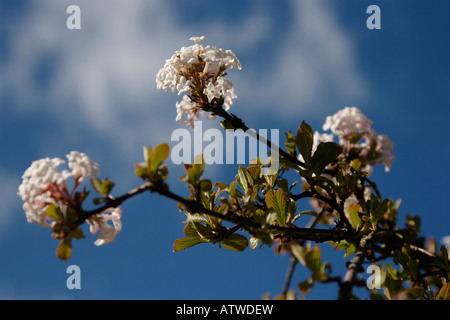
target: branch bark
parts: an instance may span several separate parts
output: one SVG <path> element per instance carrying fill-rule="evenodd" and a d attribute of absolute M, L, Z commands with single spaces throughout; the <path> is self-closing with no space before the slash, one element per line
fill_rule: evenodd
<path fill-rule="evenodd" d="M 367 254 L 367 250 L 371 244 L 371 240 L 374 234 L 374 230 L 367 235 L 362 237 L 359 244 L 358 248 L 356 249 L 354 258 L 350 262 L 348 266 L 348 270 L 345 275 L 343 282 L 340 286 L 339 293 L 339 300 L 348 300 L 352 298 L 352 290 L 353 286 L 357 279 L 356 278 L 357 274 L 362 266 Z"/>

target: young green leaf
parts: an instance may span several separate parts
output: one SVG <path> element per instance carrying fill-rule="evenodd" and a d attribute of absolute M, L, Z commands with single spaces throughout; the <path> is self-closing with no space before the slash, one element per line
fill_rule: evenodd
<path fill-rule="evenodd" d="M 177 252 L 188 248 L 201 243 L 205 242 L 207 241 L 204 241 L 199 238 L 189 237 L 184 237 L 186 238 L 182 238 L 175 240 L 173 248 L 173 252 Z"/>
<path fill-rule="evenodd" d="M 200 182 L 200 187 L 201 191 L 208 192 L 212 190 L 212 184 L 210 180 L 206 179 L 201 181 Z"/>
<path fill-rule="evenodd" d="M 270 190 L 266 193 L 266 197 L 265 200 L 266 204 L 269 208 L 273 208 L 276 211 L 277 215 L 277 223 L 281 226 L 285 226 L 286 224 L 286 214 L 288 209 L 289 201 L 283 189 L 279 188 L 281 189 L 275 190 L 277 191 Z"/>
<path fill-rule="evenodd" d="M 91 184 L 95 191 L 101 195 L 102 195 L 102 182 L 95 176 L 90 179 Z"/>
<path fill-rule="evenodd" d="M 389 204 L 391 200 L 385 199 L 377 206 L 377 208 L 370 213 L 372 223 L 375 225 L 378 223 L 383 216 L 386 211 L 387 211 Z"/>
<path fill-rule="evenodd" d="M 150 157 L 151 157 L 149 165 L 149 169 L 151 172 L 155 172 L 162 163 L 167 157 L 169 155 L 170 149 L 169 145 L 165 143 L 156 146 L 152 152 L 151 150 Z"/>
<path fill-rule="evenodd" d="M 450 283 L 447 283 L 442 287 L 436 297 L 436 300 L 450 300 Z"/>
<path fill-rule="evenodd" d="M 297 147 L 305 162 L 306 168 L 309 169 L 310 165 L 312 150 L 313 145 L 314 141 L 314 135 L 311 127 L 304 121 L 303 121 L 300 126 L 298 130 L 297 134 L 295 138 L 295 143 Z"/>
<path fill-rule="evenodd" d="M 240 252 L 244 250 L 248 247 L 248 240 L 245 236 L 238 234 L 233 233 L 220 243 L 226 248 L 226 249 Z"/>
<path fill-rule="evenodd" d="M 56 253 L 57 257 L 62 260 L 64 261 L 68 260 L 71 256 L 72 250 L 71 244 L 71 240 L 70 238 L 66 238 L 66 239 L 61 240 L 57 248 Z"/>
<path fill-rule="evenodd" d="M 314 285 L 314 281 L 311 276 L 310 278 L 307 279 L 303 281 L 298 284 L 298 288 L 301 293 L 306 295 L 307 294 L 308 294 L 310 290 L 313 286 Z"/>
<path fill-rule="evenodd" d="M 106 179 L 101 182 L 101 195 L 103 195 L 105 197 L 109 195 L 111 191 L 115 184 L 114 183 L 114 182 L 108 179 Z"/>
<path fill-rule="evenodd" d="M 359 217 L 359 212 L 361 208 L 360 204 L 357 203 L 348 207 L 349 217 L 350 217 L 349 221 L 352 227 L 356 229 L 360 226 L 361 220 L 360 215 Z"/>
<path fill-rule="evenodd" d="M 356 247 L 355 243 L 351 242 L 353 243 L 350 243 L 348 247 L 344 256 L 344 259 L 348 257 L 354 253 L 356 249 Z"/>
<path fill-rule="evenodd" d="M 53 219 L 60 221 L 64 219 L 64 217 L 60 208 L 52 204 L 50 205 L 49 205 L 46 211 L 46 215 Z"/>
<path fill-rule="evenodd" d="M 244 192 L 245 193 L 247 193 L 248 189 L 253 187 L 253 180 L 249 172 L 245 168 L 240 166 L 238 170 L 238 174 L 236 176 L 236 181 L 237 181 Z"/>
<path fill-rule="evenodd" d="M 286 139 L 285 146 L 287 151 L 292 155 L 294 155 L 296 150 L 295 140 L 291 131 L 288 132 L 290 133 L 285 133 L 286 137 Z"/>

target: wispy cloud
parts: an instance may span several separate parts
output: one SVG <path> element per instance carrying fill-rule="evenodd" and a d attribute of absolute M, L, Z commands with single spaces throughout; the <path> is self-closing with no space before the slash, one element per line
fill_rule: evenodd
<path fill-rule="evenodd" d="M 368 92 L 368 84 L 363 74 L 358 68 L 355 44 L 349 35 L 345 31 L 329 3 L 321 0 L 307 1 L 290 1 L 291 10 L 290 14 L 291 22 L 285 30 L 274 30 L 277 36 L 274 40 L 275 54 L 268 62 L 258 79 L 240 79 L 252 93 L 248 98 L 254 102 L 248 104 L 257 108 L 276 106 L 280 118 L 288 120 L 293 112 L 301 112 L 303 116 L 313 115 L 318 112 L 323 116 L 334 112 L 344 105 L 336 105 L 334 101 L 346 101 L 351 104 L 365 96 Z M 317 104 L 324 108 L 317 111 Z"/>

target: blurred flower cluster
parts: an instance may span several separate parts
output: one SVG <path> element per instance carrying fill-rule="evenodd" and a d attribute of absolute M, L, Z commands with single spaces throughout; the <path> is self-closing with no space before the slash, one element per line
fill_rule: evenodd
<path fill-rule="evenodd" d="M 379 164 L 384 164 L 386 172 L 390 171 L 394 157 L 394 144 L 386 134 L 378 134 L 372 127 L 373 121 L 369 120 L 357 107 L 345 107 L 333 115 L 327 117 L 322 129 L 325 131 L 331 131 L 331 133 L 321 133 L 315 130 L 314 137 L 313 153 L 321 142 L 327 142 L 334 141 L 336 136 L 339 144 L 343 147 L 343 155 L 350 159 L 359 158 L 363 163 L 364 170 L 370 175 L 373 170 L 373 166 Z"/>

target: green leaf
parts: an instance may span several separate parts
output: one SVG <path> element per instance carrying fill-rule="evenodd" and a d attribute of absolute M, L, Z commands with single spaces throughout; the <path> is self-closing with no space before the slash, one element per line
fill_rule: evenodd
<path fill-rule="evenodd" d="M 274 238 L 273 234 L 264 230 L 261 230 L 257 235 L 257 237 L 262 243 L 267 245 L 270 246 L 272 245 Z"/>
<path fill-rule="evenodd" d="M 423 297 L 426 292 L 425 288 L 424 288 L 416 286 L 414 287 L 412 287 L 406 290 L 405 291 L 405 292 L 410 299 L 414 299 L 423 298 Z"/>
<path fill-rule="evenodd" d="M 353 159 L 351 163 L 351 167 L 356 171 L 358 171 L 360 168 L 362 164 L 361 160 L 357 158 L 355 159 Z"/>
<path fill-rule="evenodd" d="M 210 180 L 206 179 L 201 181 L 200 182 L 200 187 L 201 191 L 208 192 L 212 190 L 212 184 Z"/>
<path fill-rule="evenodd" d="M 282 179 L 277 180 L 277 185 L 284 190 L 289 190 L 289 182 L 285 179 L 284 178 Z"/>
<path fill-rule="evenodd" d="M 155 172 L 162 163 L 167 157 L 169 155 L 170 149 L 169 145 L 165 143 L 156 146 L 152 152 L 151 150 L 151 157 L 150 161 L 149 166 L 150 171 Z"/>
<path fill-rule="evenodd" d="M 220 190 L 219 191 L 227 190 L 229 187 L 230 186 L 226 184 L 221 182 L 216 182 L 213 186 L 213 188 L 217 188 L 216 187 Z"/>
<path fill-rule="evenodd" d="M 295 138 L 295 143 L 298 149 L 304 160 L 307 170 L 310 166 L 311 156 L 314 139 L 314 135 L 311 127 L 304 121 L 303 121 L 298 130 L 297 134 Z"/>
<path fill-rule="evenodd" d="M 344 256 L 344 259 L 348 257 L 354 253 L 356 249 L 356 245 L 352 242 L 353 243 L 350 243 L 348 247 Z"/>
<path fill-rule="evenodd" d="M 206 242 L 197 237 L 198 238 L 190 237 L 184 237 L 186 238 L 182 238 L 175 240 L 173 248 L 173 252 L 177 252 L 188 248 L 201 243 Z"/>
<path fill-rule="evenodd" d="M 194 226 L 194 222 L 197 221 L 201 222 L 205 222 L 206 220 L 203 216 L 197 215 L 189 215 L 188 217 L 188 221 L 189 221 L 186 225 L 184 229 L 184 234 L 188 237 L 201 239 L 197 232 Z M 197 219 L 198 217 L 198 221 Z"/>
<path fill-rule="evenodd" d="M 240 252 L 244 250 L 248 247 L 248 240 L 245 236 L 238 234 L 231 234 L 231 235 L 226 238 L 228 239 L 223 240 L 221 243 L 226 249 Z"/>
<path fill-rule="evenodd" d="M 260 179 L 261 171 L 261 166 L 259 165 L 252 165 L 247 168 L 247 172 L 248 172 L 253 181 L 253 183 L 258 183 L 256 182 Z"/>
<path fill-rule="evenodd" d="M 303 246 L 302 246 L 297 242 L 292 242 L 290 246 L 290 249 L 292 254 L 302 265 L 306 266 L 305 255 L 306 255 L 306 251 Z"/>
<path fill-rule="evenodd" d="M 148 170 L 146 164 L 144 163 L 140 163 L 142 164 L 134 164 L 135 168 L 136 168 L 135 173 L 136 176 L 142 179 L 147 179 L 149 174 L 148 175 Z M 101 190 L 101 189 L 102 188 L 98 189 Z"/>
<path fill-rule="evenodd" d="M 312 250 L 308 251 L 305 255 L 305 261 L 306 265 L 312 272 L 312 274 L 313 280 L 317 280 L 321 281 L 326 280 L 327 276 L 324 272 L 322 265 L 321 258 L 321 250 L 320 246 L 316 245 Z"/>
<path fill-rule="evenodd" d="M 46 211 L 46 215 L 53 219 L 60 221 L 64 219 L 64 217 L 60 208 L 52 204 L 50 205 L 49 205 Z"/>
<path fill-rule="evenodd" d="M 197 180 L 200 178 L 204 170 L 204 161 L 202 153 L 201 155 L 194 156 L 194 163 L 192 166 L 193 173 L 194 173 L 197 178 Z"/>
<path fill-rule="evenodd" d="M 419 216 L 415 216 L 407 214 L 406 217 L 406 228 L 412 232 L 416 234 L 419 234 L 421 225 L 421 220 Z"/>
<path fill-rule="evenodd" d="M 109 195 L 111 191 L 115 184 L 114 183 L 114 182 L 108 179 L 106 179 L 101 182 L 101 195 L 105 196 L 105 197 Z"/>
<path fill-rule="evenodd" d="M 276 211 L 277 215 L 277 223 L 281 226 L 285 226 L 286 224 L 286 215 L 289 203 L 289 201 L 287 197 L 282 188 L 279 189 L 275 191 L 271 190 L 270 190 L 266 193 L 266 197 L 265 200 L 266 204 L 269 208 L 273 208 Z"/>
<path fill-rule="evenodd" d="M 253 187 L 253 180 L 249 172 L 244 167 L 240 166 L 238 170 L 238 174 L 236 176 L 236 181 L 237 181 L 244 192 L 245 193 L 247 193 L 248 189 Z"/>
<path fill-rule="evenodd" d="M 322 174 L 326 167 L 328 165 L 336 159 L 342 152 L 342 147 L 334 142 L 321 142 L 318 146 L 311 160 L 312 170 L 318 175 Z"/>
<path fill-rule="evenodd" d="M 350 223 L 353 228 L 357 229 L 361 222 L 361 217 L 360 219 L 359 212 L 361 207 L 358 203 L 348 207 L 349 217 L 351 218 L 349 219 Z"/>
<path fill-rule="evenodd" d="M 306 295 L 306 293 L 307 295 L 312 287 L 313 287 L 314 283 L 313 279 L 311 278 L 309 278 L 303 281 L 298 284 L 298 288 L 301 293 Z"/>
<path fill-rule="evenodd" d="M 73 230 L 70 233 L 70 237 L 76 239 L 81 239 L 85 238 L 85 237 L 81 228 L 77 228 Z"/>
<path fill-rule="evenodd" d="M 297 208 L 297 204 L 294 200 L 290 199 L 292 200 L 289 200 L 289 204 L 288 209 L 289 214 L 294 215 L 296 212 Z"/>
<path fill-rule="evenodd" d="M 450 283 L 447 283 L 442 287 L 436 297 L 436 300 L 450 300 Z"/>
<path fill-rule="evenodd" d="M 370 213 L 372 223 L 375 225 L 378 223 L 383 216 L 384 214 L 387 210 L 391 201 L 387 199 L 385 199 L 379 204 L 377 208 Z"/>
<path fill-rule="evenodd" d="M 272 233 L 268 231 L 264 230 L 260 230 L 251 234 L 250 241 L 250 245 L 252 249 L 256 248 L 260 240 L 263 244 L 270 246 L 273 244 L 274 237 Z"/>
<path fill-rule="evenodd" d="M 92 186 L 96 192 L 102 195 L 102 183 L 98 178 L 94 176 L 95 177 L 91 177 L 90 181 Z"/>
<path fill-rule="evenodd" d="M 272 225 L 273 223 L 276 219 L 278 214 L 277 213 L 273 208 L 269 208 L 268 210 L 264 210 L 258 209 L 255 212 L 254 216 L 253 216 L 256 222 L 259 223 L 264 229 L 264 227 Z"/>
<path fill-rule="evenodd" d="M 65 261 L 69 259 L 71 257 L 72 249 L 71 244 L 71 240 L 70 238 L 66 238 L 66 239 L 61 240 L 57 248 L 56 253 L 57 257 L 61 260 Z"/>
<path fill-rule="evenodd" d="M 285 145 L 286 149 L 290 154 L 294 155 L 296 150 L 295 145 L 296 147 L 295 142 L 293 135 L 291 131 L 288 132 L 290 133 L 285 133 L 286 137 L 286 140 Z"/>

